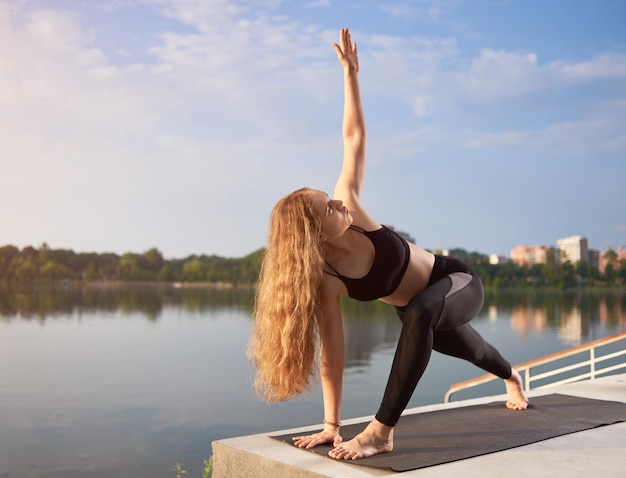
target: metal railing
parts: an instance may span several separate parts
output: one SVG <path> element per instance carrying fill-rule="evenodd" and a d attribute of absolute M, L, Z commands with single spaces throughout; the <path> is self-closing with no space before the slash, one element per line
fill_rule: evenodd
<path fill-rule="evenodd" d="M 621 369 L 626 369 L 626 358 L 617 364 L 601 366 L 607 361 L 622 356 L 626 356 L 626 331 L 597 340 L 513 366 L 523 378 L 524 390 L 539 389 L 587 379 L 593 379 L 599 376 Z M 488 374 L 458 383 L 451 386 L 445 395 L 444 402 L 448 403 L 452 394 L 470 388 L 500 379 L 492 374 Z M 571 364 L 541 372 L 533 372 L 537 367 L 550 365 L 559 360 L 588 352 L 588 356 Z M 584 372 L 537 386 L 532 385 L 541 380 L 552 379 L 558 375 L 573 371 L 581 368 L 585 368 Z M 625 345 L 615 352 L 603 353 L 600 348 L 623 340 Z"/>

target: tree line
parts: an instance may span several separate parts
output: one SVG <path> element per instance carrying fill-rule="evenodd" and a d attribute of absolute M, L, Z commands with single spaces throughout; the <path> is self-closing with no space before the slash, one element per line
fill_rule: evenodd
<path fill-rule="evenodd" d="M 112 253 L 79 253 L 65 249 L 51 249 L 45 243 L 37 249 L 30 246 L 20 249 L 11 245 L 0 247 L 0 281 L 21 283 L 37 281 L 127 281 L 150 282 L 226 283 L 234 285 L 253 285 L 257 280 L 263 248 L 241 258 L 226 258 L 214 255 L 191 255 L 183 259 L 165 259 L 158 249 L 152 248 L 142 253 L 127 253 L 120 255 Z"/>
<path fill-rule="evenodd" d="M 165 259 L 158 249 L 152 248 L 142 253 L 127 253 L 120 255 L 112 253 L 79 253 L 65 249 L 52 249 L 45 243 L 38 248 L 28 246 L 21 249 L 11 245 L 0 246 L 0 282 L 23 283 L 38 281 L 125 281 L 146 282 L 225 283 L 233 285 L 253 285 L 257 280 L 264 249 L 260 249 L 240 258 L 226 258 L 214 255 L 191 255 L 182 259 Z M 556 254 L 551 255 L 545 264 L 522 266 L 509 262 L 502 264 L 490 264 L 488 255 L 461 249 L 451 249 L 448 254 L 469 264 L 480 276 L 485 286 L 497 288 L 506 287 L 539 287 L 543 286 L 563 288 L 582 286 L 608 286 L 623 285 L 626 280 L 626 260 L 617 260 L 617 254 L 610 250 L 605 253 L 608 262 L 603 274 L 585 262 L 573 264 L 567 260 L 561 261 Z"/>

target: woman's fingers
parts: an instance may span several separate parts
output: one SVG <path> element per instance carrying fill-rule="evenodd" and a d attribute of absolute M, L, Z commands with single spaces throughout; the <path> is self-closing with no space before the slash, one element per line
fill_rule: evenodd
<path fill-rule="evenodd" d="M 312 448 L 318 445 L 330 442 L 340 443 L 342 439 L 338 434 L 334 434 L 326 432 L 321 432 L 315 434 L 309 435 L 292 437 L 295 446 L 302 448 Z"/>
<path fill-rule="evenodd" d="M 293 437 L 294 444 L 298 447 L 303 448 L 311 448 L 317 445 L 317 439 L 311 436 L 302 436 L 300 437 Z"/>
<path fill-rule="evenodd" d="M 351 49 L 351 39 L 350 34 L 348 29 L 343 29 L 345 30 L 342 30 L 343 35 L 342 36 L 343 46 L 344 52 L 346 51 L 350 51 Z"/>

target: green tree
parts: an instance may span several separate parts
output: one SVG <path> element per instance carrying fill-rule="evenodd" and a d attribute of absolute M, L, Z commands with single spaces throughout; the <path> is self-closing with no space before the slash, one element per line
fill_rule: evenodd
<path fill-rule="evenodd" d="M 18 256 L 20 251 L 17 247 L 10 245 L 0 247 L 0 279 L 8 280 L 12 279 L 11 266 L 12 261 L 13 263 L 14 258 Z"/>
<path fill-rule="evenodd" d="M 205 272 L 205 268 L 203 262 L 200 258 L 196 257 L 192 257 L 184 263 L 180 279 L 183 281 L 192 282 L 197 282 L 205 280 L 206 273 Z"/>
<path fill-rule="evenodd" d="M 606 264 L 604 274 L 604 278 L 606 282 L 610 284 L 614 283 L 614 282 L 618 275 L 619 265 L 618 267 L 617 253 L 612 249 L 610 248 L 605 251 L 604 257 Z"/>
<path fill-rule="evenodd" d="M 146 270 L 154 272 L 156 274 L 160 271 L 164 264 L 164 259 L 162 253 L 156 248 L 152 248 L 143 253 L 138 259 L 138 264 L 140 268 Z"/>
<path fill-rule="evenodd" d="M 579 283 L 588 283 L 592 276 L 592 268 L 587 261 L 579 261 L 576 265 L 575 271 L 578 279 Z"/>
<path fill-rule="evenodd" d="M 112 279 L 116 278 L 117 270 L 120 258 L 117 254 L 109 253 L 105 253 L 97 256 L 97 268 L 101 278 L 106 279 Z"/>
<path fill-rule="evenodd" d="M 558 273 L 560 265 L 559 262 L 559 255 L 557 250 L 551 247 L 546 253 L 546 263 L 542 265 L 541 272 L 541 276 L 543 280 L 544 284 L 554 286 L 558 285 Z"/>
<path fill-rule="evenodd" d="M 15 270 L 14 275 L 15 279 L 19 282 L 29 282 L 34 281 L 37 277 L 38 269 L 36 263 L 32 259 L 28 258 L 24 259 L 18 256 L 15 266 Z"/>
<path fill-rule="evenodd" d="M 559 266 L 558 277 L 558 284 L 557 284 L 560 288 L 564 288 L 573 286 L 576 282 L 576 278 L 575 269 L 571 262 L 567 259 Z"/>
<path fill-rule="evenodd" d="M 50 258 L 50 248 L 46 242 L 45 242 L 39 247 L 38 254 L 38 262 L 41 264 L 45 264 Z"/>
<path fill-rule="evenodd" d="M 618 275 L 618 276 L 621 282 L 622 283 L 626 282 L 626 259 L 622 259 L 618 261 L 619 266 Z"/>
<path fill-rule="evenodd" d="M 88 281 L 93 281 L 101 279 L 102 277 L 97 267 L 97 265 L 92 263 L 93 264 L 90 264 L 83 270 L 82 275 L 83 278 Z"/>
<path fill-rule="evenodd" d="M 51 281 L 60 280 L 70 278 L 71 272 L 68 268 L 52 260 L 49 260 L 43 265 L 39 268 L 39 277 L 46 280 Z"/>
<path fill-rule="evenodd" d="M 117 268 L 117 278 L 124 280 L 135 280 L 139 274 L 139 267 L 138 267 L 136 255 L 131 253 L 124 253 L 120 259 Z"/>
<path fill-rule="evenodd" d="M 175 279 L 172 268 L 171 267 L 167 265 L 163 265 L 157 274 L 156 280 L 162 282 L 170 282 L 175 280 Z"/>

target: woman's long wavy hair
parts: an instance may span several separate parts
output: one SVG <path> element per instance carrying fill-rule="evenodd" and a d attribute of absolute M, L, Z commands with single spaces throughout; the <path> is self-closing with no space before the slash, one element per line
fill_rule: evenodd
<path fill-rule="evenodd" d="M 324 255 L 320 240 L 321 220 L 313 208 L 310 189 L 304 188 L 292 193 L 280 200 L 272 211 L 268 234 L 268 243 L 262 264 L 255 298 L 253 331 L 249 346 L 248 354 L 256 369 L 255 389 L 258 395 L 269 402 L 288 400 L 310 389 L 310 381 L 316 374 L 316 361 L 319 351 L 320 286 L 323 278 Z"/>

